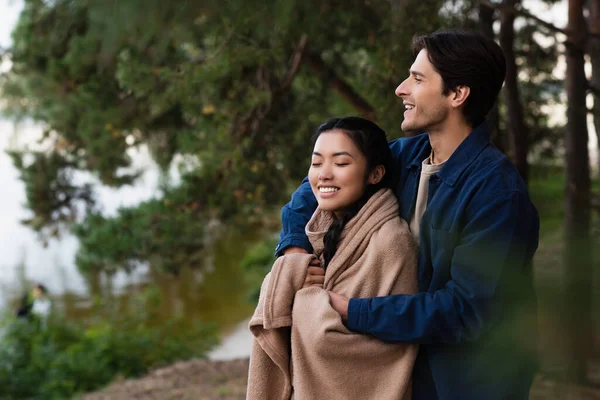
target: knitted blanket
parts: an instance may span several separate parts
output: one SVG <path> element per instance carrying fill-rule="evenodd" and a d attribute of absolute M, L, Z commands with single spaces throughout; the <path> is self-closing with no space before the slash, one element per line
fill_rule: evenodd
<path fill-rule="evenodd" d="M 347 297 L 372 297 L 403 293 L 416 293 L 417 249 L 406 222 L 399 218 L 396 199 L 390 189 L 378 191 L 345 227 L 337 250 L 326 271 L 324 288 L 312 287 L 301 289 L 309 263 L 313 257 L 320 257 L 323 250 L 323 237 L 334 217 L 332 213 L 317 209 L 307 226 L 306 231 L 316 255 L 292 254 L 279 257 L 262 283 L 259 302 L 249 326 L 255 337 L 250 362 L 247 399 L 313 400 L 318 399 L 353 399 L 402 400 L 411 398 L 411 374 L 418 349 L 417 345 L 385 343 L 368 335 L 355 334 L 345 327 L 339 314 L 331 307 L 327 291 L 333 291 Z"/>

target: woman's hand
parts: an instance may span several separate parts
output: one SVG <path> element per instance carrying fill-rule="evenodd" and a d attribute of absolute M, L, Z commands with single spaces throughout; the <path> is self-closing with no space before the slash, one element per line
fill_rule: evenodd
<path fill-rule="evenodd" d="M 325 275 L 325 270 L 321 266 L 321 261 L 315 258 L 309 264 L 306 277 L 302 288 L 313 287 L 318 287 L 323 288 Z"/>

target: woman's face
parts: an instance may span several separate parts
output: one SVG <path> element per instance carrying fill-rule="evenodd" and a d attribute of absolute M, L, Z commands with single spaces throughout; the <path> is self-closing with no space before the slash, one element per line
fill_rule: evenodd
<path fill-rule="evenodd" d="M 362 198 L 366 186 L 365 177 L 366 177 L 367 161 L 365 157 L 350 138 L 340 130 L 332 130 L 321 133 L 316 142 L 313 150 L 311 166 L 308 175 L 312 190 L 318 202 L 320 208 L 327 211 L 338 212 Z"/>

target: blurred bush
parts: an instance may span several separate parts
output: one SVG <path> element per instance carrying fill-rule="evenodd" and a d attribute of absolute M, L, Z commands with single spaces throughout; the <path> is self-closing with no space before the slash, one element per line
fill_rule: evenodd
<path fill-rule="evenodd" d="M 247 253 L 241 263 L 242 269 L 247 272 L 247 278 L 250 282 L 252 288 L 253 288 L 249 295 L 249 301 L 257 303 L 260 292 L 260 287 L 263 280 L 266 275 L 270 270 L 275 260 L 274 254 L 274 250 L 278 241 L 277 238 L 269 238 L 260 242 L 249 251 Z"/>
<path fill-rule="evenodd" d="M 179 360 L 202 357 L 218 342 L 214 325 L 196 324 L 190 329 L 178 329 L 183 320 L 177 317 L 158 325 L 154 319 L 161 302 L 159 291 L 151 287 L 133 300 L 128 312 L 121 312 L 107 306 L 104 312 L 111 313 L 111 318 L 88 324 L 76 324 L 59 317 L 53 317 L 44 328 L 40 321 L 5 316 L 0 325 L 0 399 L 64 399 L 99 388 L 116 378 L 136 377 L 147 373 L 150 369 Z"/>

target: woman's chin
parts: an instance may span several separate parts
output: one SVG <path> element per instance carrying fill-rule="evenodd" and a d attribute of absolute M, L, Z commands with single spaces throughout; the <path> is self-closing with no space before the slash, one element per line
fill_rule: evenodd
<path fill-rule="evenodd" d="M 326 201 L 321 200 L 319 201 L 318 202 L 318 206 L 321 210 L 325 211 L 334 212 L 339 208 L 330 203 L 332 202 Z"/>
<path fill-rule="evenodd" d="M 321 200 L 322 201 L 318 201 L 318 207 L 323 211 L 325 211 L 335 213 L 339 212 L 344 207 L 341 207 L 337 204 L 333 204 L 329 201 L 325 201 Z"/>

